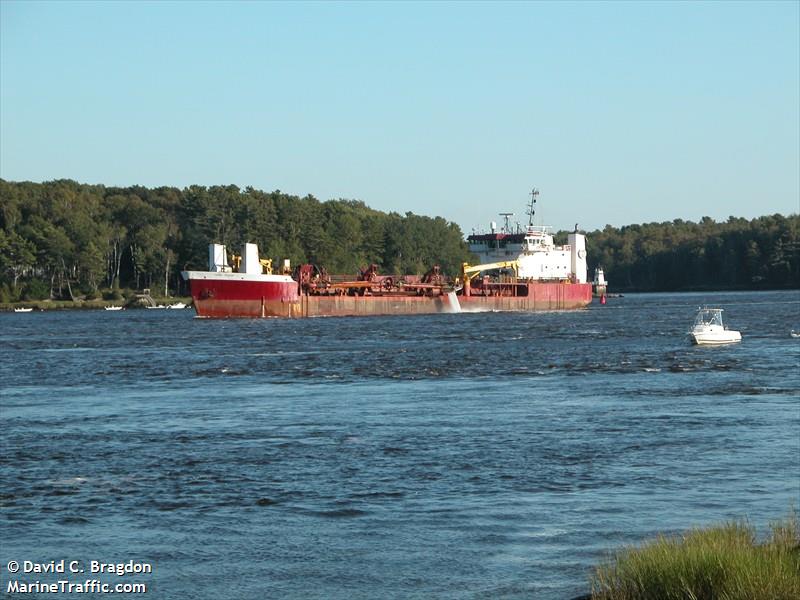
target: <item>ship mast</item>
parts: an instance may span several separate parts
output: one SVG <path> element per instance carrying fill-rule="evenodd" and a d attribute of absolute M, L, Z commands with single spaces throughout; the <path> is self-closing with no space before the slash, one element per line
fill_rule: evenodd
<path fill-rule="evenodd" d="M 515 213 L 499 213 L 500 216 L 504 217 L 504 232 L 507 233 L 511 233 L 510 229 L 509 218 L 515 215 L 513 214 Z"/>
<path fill-rule="evenodd" d="M 529 227 L 533 226 L 533 220 L 535 212 L 535 206 L 536 200 L 540 192 L 534 187 L 530 193 L 531 199 L 529 204 L 527 213 L 529 216 Z"/>

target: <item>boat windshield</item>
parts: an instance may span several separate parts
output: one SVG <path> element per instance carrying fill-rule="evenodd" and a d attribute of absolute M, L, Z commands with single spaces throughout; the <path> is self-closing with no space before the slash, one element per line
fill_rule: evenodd
<path fill-rule="evenodd" d="M 695 319 L 694 326 L 708 326 L 715 325 L 723 327 L 722 318 L 722 309 L 700 309 Z"/>

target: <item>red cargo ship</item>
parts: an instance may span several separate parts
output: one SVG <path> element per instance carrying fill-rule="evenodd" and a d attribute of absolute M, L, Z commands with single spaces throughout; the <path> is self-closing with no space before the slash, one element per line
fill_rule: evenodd
<path fill-rule="evenodd" d="M 186 271 L 181 274 L 189 283 L 197 315 L 203 317 L 283 317 L 395 315 L 457 312 L 574 310 L 586 307 L 592 300 L 592 284 L 586 281 L 586 260 L 585 237 L 576 230 L 568 235 L 568 245 L 555 246 L 549 227 L 532 226 L 535 200 L 538 193 L 534 190 L 529 210 L 530 222 L 525 229 L 510 231 L 507 212 L 505 227 L 498 231 L 496 224 L 492 223 L 490 232 L 468 236 L 469 249 L 482 260 L 478 265 L 463 264 L 460 277 L 452 282 L 447 280 L 436 265 L 422 277 L 379 275 L 376 264 L 364 269 L 354 280 L 328 275 L 325 270 L 309 264 L 299 266 L 292 272 L 286 260 L 279 275 L 273 273 L 271 260 L 259 259 L 257 245 L 247 243 L 242 257 L 234 257 L 234 267 L 229 266 L 224 245 L 211 244 L 209 255 L 209 271 Z"/>

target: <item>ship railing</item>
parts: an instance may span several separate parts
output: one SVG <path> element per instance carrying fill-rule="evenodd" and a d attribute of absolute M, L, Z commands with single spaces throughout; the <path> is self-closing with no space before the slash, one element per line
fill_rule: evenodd
<path fill-rule="evenodd" d="M 328 274 L 331 283 L 342 283 L 352 281 L 356 281 L 356 275 L 350 274 Z M 379 273 L 376 281 L 380 281 L 387 278 L 390 278 L 394 281 L 399 281 L 403 279 L 407 280 L 416 278 L 415 276 L 391 274 L 387 274 Z"/>
<path fill-rule="evenodd" d="M 552 226 L 538 225 L 529 225 L 526 230 L 526 234 L 547 234 L 552 230 Z"/>

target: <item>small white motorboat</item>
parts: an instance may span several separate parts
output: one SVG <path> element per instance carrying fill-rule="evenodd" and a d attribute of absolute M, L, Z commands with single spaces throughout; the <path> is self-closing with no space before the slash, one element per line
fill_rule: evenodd
<path fill-rule="evenodd" d="M 106 310 L 109 311 L 119 311 L 124 309 L 124 307 L 120 306 L 108 306 L 103 308 Z"/>
<path fill-rule="evenodd" d="M 164 309 L 167 307 L 164 305 L 157 305 L 153 306 L 146 306 L 147 309 Z"/>
<path fill-rule="evenodd" d="M 722 315 L 723 309 L 717 308 L 699 307 L 692 329 L 688 332 L 693 343 L 699 345 L 719 345 L 740 342 L 742 338 L 739 331 L 730 330 L 725 327 L 722 320 Z"/>
<path fill-rule="evenodd" d="M 20 307 L 18 308 L 14 308 L 14 312 L 25 313 L 32 312 L 34 308 L 26 307 Z"/>
<path fill-rule="evenodd" d="M 798 331 L 790 330 L 790 336 L 793 338 L 800 338 L 800 331 Z"/>
<path fill-rule="evenodd" d="M 186 304 L 182 302 L 178 302 L 167 306 L 168 309 L 182 309 L 186 308 Z"/>

